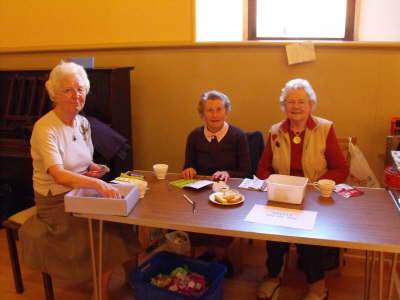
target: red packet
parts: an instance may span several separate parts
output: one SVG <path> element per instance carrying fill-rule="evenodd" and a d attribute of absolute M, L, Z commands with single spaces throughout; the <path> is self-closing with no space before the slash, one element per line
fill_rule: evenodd
<path fill-rule="evenodd" d="M 349 185 L 345 184 L 337 184 L 334 191 L 340 195 L 346 198 L 362 195 L 363 193 L 362 191 Z"/>

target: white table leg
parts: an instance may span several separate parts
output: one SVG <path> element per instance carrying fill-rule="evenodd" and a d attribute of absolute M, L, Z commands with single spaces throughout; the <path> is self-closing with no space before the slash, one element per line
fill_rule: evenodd
<path fill-rule="evenodd" d="M 102 265 L 103 247 L 103 220 L 99 220 L 99 243 L 98 248 L 99 246 L 98 269 L 98 275 L 99 279 L 98 283 L 99 295 L 99 300 L 102 300 Z"/>
<path fill-rule="evenodd" d="M 89 231 L 89 235 L 91 252 L 92 268 L 93 284 L 94 296 L 95 300 L 98 300 L 99 298 L 99 284 L 97 278 L 96 266 L 95 247 L 94 243 L 93 226 L 93 220 L 90 218 L 88 218 Z"/>
<path fill-rule="evenodd" d="M 379 254 L 379 281 L 378 294 L 379 300 L 383 300 L 383 280 L 384 272 L 383 274 L 384 260 L 384 254 L 385 253 L 381 252 Z"/>
<path fill-rule="evenodd" d="M 396 252 L 393 256 L 392 265 L 391 275 L 390 277 L 389 290 L 388 299 L 391 299 L 393 291 L 394 281 L 396 276 L 396 272 L 397 258 L 398 254 Z"/>
<path fill-rule="evenodd" d="M 400 281 L 398 277 L 397 272 L 396 272 L 394 276 L 394 284 L 396 289 L 397 295 L 398 296 L 400 297 Z"/>
<path fill-rule="evenodd" d="M 368 300 L 370 299 L 371 289 L 372 279 L 372 275 L 374 260 L 374 256 L 372 251 L 370 251 L 366 250 L 365 255 L 365 261 L 364 280 L 364 300 Z"/>

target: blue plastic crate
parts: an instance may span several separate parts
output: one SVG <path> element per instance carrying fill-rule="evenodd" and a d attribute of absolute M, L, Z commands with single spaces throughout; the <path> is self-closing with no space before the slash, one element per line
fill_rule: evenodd
<path fill-rule="evenodd" d="M 224 275 L 226 271 L 226 267 L 220 264 L 211 262 L 211 263 L 198 260 L 178 254 L 163 251 L 156 254 L 147 261 L 132 271 L 129 276 L 131 286 L 133 287 L 136 300 L 194 300 L 223 300 L 223 283 Z M 190 271 L 198 273 L 205 276 L 208 285 L 205 293 L 200 297 L 190 297 L 185 295 L 170 291 L 166 289 L 155 286 L 150 283 L 151 278 L 161 273 L 168 274 L 174 269 L 183 265 L 187 265 Z"/>

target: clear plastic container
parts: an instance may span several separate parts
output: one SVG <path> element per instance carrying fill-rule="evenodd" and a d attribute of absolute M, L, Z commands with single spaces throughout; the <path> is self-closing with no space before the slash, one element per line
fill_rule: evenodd
<path fill-rule="evenodd" d="M 268 187 L 268 200 L 281 202 L 295 204 L 301 204 L 304 198 L 306 186 L 309 178 L 294 176 L 275 174 L 273 174 L 268 177 L 267 181 Z"/>

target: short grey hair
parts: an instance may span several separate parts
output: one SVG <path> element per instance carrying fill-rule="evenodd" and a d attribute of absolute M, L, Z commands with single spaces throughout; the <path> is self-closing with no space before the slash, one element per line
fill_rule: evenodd
<path fill-rule="evenodd" d="M 202 94 L 198 104 L 198 111 L 200 115 L 203 115 L 205 102 L 209 100 L 220 100 L 223 102 L 226 112 L 230 112 L 231 110 L 231 103 L 230 99 L 226 95 L 221 92 L 214 90 L 210 91 L 209 91 Z"/>
<path fill-rule="evenodd" d="M 46 81 L 45 86 L 48 92 L 50 98 L 54 103 L 56 91 L 58 87 L 60 79 L 66 76 L 72 76 L 80 78 L 83 82 L 84 87 L 86 91 L 86 95 L 89 91 L 90 87 L 90 83 L 87 74 L 85 70 L 82 66 L 72 62 L 66 62 L 62 61 L 53 68 L 49 75 L 49 79 Z"/>
<path fill-rule="evenodd" d="M 309 98 L 311 102 L 313 111 L 316 107 L 317 102 L 317 98 L 316 94 L 311 85 L 307 80 L 298 78 L 297 79 L 293 79 L 287 82 L 284 87 L 281 91 L 280 102 L 280 106 L 282 111 L 286 111 L 284 105 L 288 94 L 294 90 L 298 89 L 302 89 L 305 91 Z"/>

